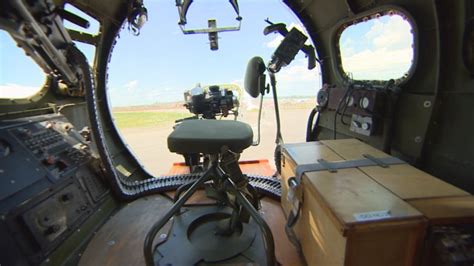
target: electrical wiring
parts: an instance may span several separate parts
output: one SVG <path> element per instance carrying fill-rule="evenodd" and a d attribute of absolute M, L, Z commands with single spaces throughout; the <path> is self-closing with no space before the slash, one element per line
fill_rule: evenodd
<path fill-rule="evenodd" d="M 333 139 L 336 139 L 337 121 L 337 115 L 340 114 L 339 112 L 341 108 L 343 102 L 345 102 L 345 100 L 347 97 L 349 93 L 353 88 L 353 84 L 350 84 L 347 88 L 347 89 L 344 95 L 339 101 L 338 106 L 335 111 L 334 115 L 333 134 Z"/>

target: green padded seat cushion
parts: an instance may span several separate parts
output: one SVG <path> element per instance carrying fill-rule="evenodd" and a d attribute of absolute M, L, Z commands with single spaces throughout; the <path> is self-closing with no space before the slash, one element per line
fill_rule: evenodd
<path fill-rule="evenodd" d="M 237 121 L 227 120 L 186 120 L 176 126 L 173 132 L 168 137 L 168 147 L 170 151 L 180 154 L 191 154 L 195 153 L 216 154 L 220 152 L 221 147 L 225 145 L 235 152 L 239 153 L 252 144 L 253 140 L 253 132 L 251 128 L 248 124 Z"/>

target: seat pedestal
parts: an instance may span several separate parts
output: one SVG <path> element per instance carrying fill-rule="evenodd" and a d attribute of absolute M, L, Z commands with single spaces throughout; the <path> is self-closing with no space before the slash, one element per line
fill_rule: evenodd
<path fill-rule="evenodd" d="M 246 264 L 267 265 L 261 232 L 257 229 L 258 225 L 252 219 L 248 224 L 244 223 L 230 235 L 223 236 L 216 233 L 226 226 L 232 214 L 232 209 L 227 207 L 216 205 L 211 206 L 189 206 L 183 207 L 181 212 L 174 216 L 172 228 L 171 228 L 166 240 L 157 247 L 154 256 L 155 265 L 196 265 L 200 262 L 202 263 L 237 264 Z"/>
<path fill-rule="evenodd" d="M 206 245 L 214 242 L 214 246 L 207 251 L 198 244 L 189 258 L 182 263 L 170 263 L 174 265 L 188 265 L 196 263 L 196 259 L 206 259 L 210 262 L 220 261 L 244 252 L 248 249 L 248 243 L 253 243 L 256 235 L 251 231 L 253 227 L 248 224 L 252 218 L 251 222 L 259 226 L 262 237 L 260 242 L 265 253 L 264 260 L 260 265 L 275 265 L 275 260 L 273 236 L 269 227 L 256 209 L 260 207 L 259 199 L 255 190 L 248 182 L 247 176 L 243 175 L 237 163 L 241 152 L 252 144 L 253 134 L 251 127 L 243 122 L 222 120 L 187 120 L 178 125 L 168 138 L 168 148 L 173 152 L 184 155 L 206 155 L 206 161 L 202 165 L 205 170 L 201 177 L 195 182 L 184 185 L 177 189 L 174 199 L 175 203 L 165 215 L 153 225 L 145 238 L 144 253 L 147 265 L 165 264 L 169 263 L 167 257 L 161 262 L 163 255 L 169 251 L 175 241 L 183 241 L 183 237 L 188 239 L 184 243 L 202 243 Z M 206 183 L 208 195 L 217 200 L 219 206 L 228 206 L 233 212 L 219 212 L 212 214 L 197 215 L 197 217 L 184 215 L 180 210 L 194 192 Z M 173 216 L 177 232 L 181 239 L 173 237 L 169 239 L 170 243 L 155 251 L 153 247 L 153 240 L 158 232 Z M 207 243 L 195 236 L 199 235 L 205 238 L 214 237 L 212 241 Z M 179 255 L 190 251 L 177 246 Z M 232 246 L 235 248 L 223 249 L 221 246 Z M 178 255 L 176 259 L 185 259 Z M 204 229 L 209 229 L 206 234 Z M 216 227 L 218 222 L 221 226 Z"/>
<path fill-rule="evenodd" d="M 275 265 L 275 260 L 273 236 L 269 227 L 255 208 L 255 202 L 251 203 L 248 198 L 252 196 L 248 193 L 254 188 L 248 185 L 244 175 L 241 175 L 243 179 L 232 177 L 221 168 L 217 160 L 218 156 L 211 156 L 215 159 L 210 162 L 210 166 L 196 182 L 184 185 L 176 191 L 175 202 L 168 212 L 152 226 L 145 239 L 144 251 L 145 259 L 147 265 L 156 265 L 155 257 L 160 255 L 155 252 L 153 246 L 153 240 L 160 229 L 174 216 L 179 212 L 187 200 L 201 187 L 207 182 L 212 180 L 212 184 L 215 190 L 226 195 L 231 194 L 233 199 L 232 202 L 228 200 L 224 201 L 220 200 L 221 206 L 223 202 L 226 206 L 232 206 L 233 211 L 227 222 L 228 234 L 219 236 L 220 238 L 233 237 L 241 221 L 236 222 L 235 217 L 249 221 L 245 217 L 251 217 L 254 223 L 258 225 L 262 235 L 261 239 L 265 254 L 266 265 Z M 181 197 L 181 191 L 187 190 Z M 239 181 L 238 186 L 233 180 Z M 214 231 L 208 233 L 213 235 Z M 226 228 L 224 226 L 219 228 Z"/>

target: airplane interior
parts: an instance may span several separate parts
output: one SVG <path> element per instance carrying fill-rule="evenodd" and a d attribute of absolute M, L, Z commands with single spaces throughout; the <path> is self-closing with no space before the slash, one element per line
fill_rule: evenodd
<path fill-rule="evenodd" d="M 5 0 L 0 3 L 0 30 L 12 40 L 24 57 L 32 60 L 44 73 L 44 84 L 32 95 L 13 97 L 8 93 L 18 88 L 3 84 L 9 77 L 0 73 L 0 265 L 379 265 L 462 266 L 474 263 L 474 0 L 280 0 L 296 18 L 301 27 L 282 21 L 272 20 L 268 10 L 252 10 L 267 18 L 258 36 L 278 36 L 278 44 L 270 47 L 272 55 L 256 54 L 249 57 L 235 56 L 248 63 L 237 67 L 243 70 L 242 92 L 217 83 L 185 89 L 182 109 L 190 115 L 177 120 L 166 139 L 166 148 L 157 154 L 177 153 L 183 162 L 156 160 L 171 171 L 156 175 L 147 170 L 123 137 L 115 122 L 109 90 L 109 69 L 121 32 L 137 36 L 160 10 L 150 9 L 144 0 Z M 228 22 L 206 17 L 206 27 L 195 27 L 188 12 L 198 5 L 215 6 L 219 1 L 175 0 L 175 28 L 181 36 L 200 38 L 205 50 L 217 58 L 226 47 L 228 36 L 239 36 L 244 29 L 255 27 L 246 23 L 246 7 L 256 3 L 249 0 L 222 1 L 231 14 Z M 280 118 L 287 110 L 281 106 L 284 90 L 283 71 L 298 62 L 304 70 L 320 70 L 321 88 L 311 94 L 312 105 L 304 130 L 291 128 Z M 258 128 L 240 120 L 241 94 L 258 103 Z M 391 19 L 407 32 L 396 35 L 391 28 L 370 43 L 353 41 L 369 37 L 368 24 L 378 26 Z M 261 139 L 275 139 L 271 158 L 241 159 L 242 154 L 259 145 Z M 31 74 L 14 63 L 5 64 L 9 51 L 3 44 L 0 48 L 0 72 L 12 71 L 26 80 Z M 275 132 L 269 135 L 261 132 L 262 110 L 274 114 Z M 284 141 L 284 130 L 300 130 L 305 139 L 295 143 Z M 97 22 L 97 33 L 86 32 L 92 21 L 66 8 L 72 6 Z M 157 50 L 149 56 L 158 61 L 166 51 Z M 79 43 L 93 47 L 93 55 L 88 55 Z M 172 42 L 157 35 L 155 42 Z M 393 39 L 406 46 L 391 45 Z"/>

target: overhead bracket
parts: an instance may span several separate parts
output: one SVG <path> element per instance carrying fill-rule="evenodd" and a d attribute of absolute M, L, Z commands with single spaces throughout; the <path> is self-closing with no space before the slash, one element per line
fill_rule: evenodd
<path fill-rule="evenodd" d="M 208 19 L 208 28 L 198 29 L 186 29 L 185 26 L 187 24 L 187 20 L 186 16 L 189 8 L 193 0 L 176 0 L 176 4 L 180 18 L 178 24 L 182 30 L 183 34 L 208 34 L 210 43 L 211 50 L 218 50 L 218 33 L 220 32 L 239 31 L 241 26 L 242 17 L 240 16 L 240 12 L 237 0 L 229 0 L 233 8 L 237 15 L 236 20 L 239 24 L 237 26 L 217 27 L 217 21 L 214 19 Z"/>

